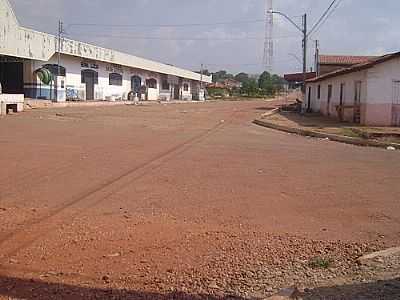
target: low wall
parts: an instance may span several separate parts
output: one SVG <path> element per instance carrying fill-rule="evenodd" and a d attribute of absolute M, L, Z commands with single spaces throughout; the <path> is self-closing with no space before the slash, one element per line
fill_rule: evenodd
<path fill-rule="evenodd" d="M 54 102 L 47 100 L 25 100 L 25 105 L 26 107 L 35 109 L 42 108 L 52 108 L 75 107 L 85 107 L 108 106 L 112 106 L 128 104 L 132 104 L 134 102 L 132 101 L 90 101 L 68 102 Z"/>
<path fill-rule="evenodd" d="M 0 94 L 0 115 L 5 115 L 8 113 L 8 109 L 9 109 L 8 105 L 16 105 L 16 111 L 21 113 L 24 109 L 24 95 L 22 94 Z"/>

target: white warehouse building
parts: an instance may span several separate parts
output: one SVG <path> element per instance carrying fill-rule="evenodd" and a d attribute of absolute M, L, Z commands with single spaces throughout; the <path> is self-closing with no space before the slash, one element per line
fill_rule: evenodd
<path fill-rule="evenodd" d="M 24 94 L 26 98 L 51 100 L 60 102 L 68 100 L 124 100 L 136 98 L 142 100 L 204 100 L 204 93 L 202 86 L 212 81 L 211 76 L 206 76 L 187 70 L 112 50 L 69 39 L 60 39 L 53 35 L 25 28 L 19 25 L 18 21 L 8 0 L 0 0 L 0 82 L 2 86 L 2 92 L 8 94 Z"/>

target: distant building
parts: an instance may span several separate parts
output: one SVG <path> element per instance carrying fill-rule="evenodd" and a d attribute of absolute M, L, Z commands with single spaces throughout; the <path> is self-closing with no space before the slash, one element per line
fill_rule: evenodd
<path fill-rule="evenodd" d="M 133 97 L 145 100 L 166 100 L 177 99 L 181 100 L 204 99 L 201 80 L 206 84 L 211 82 L 211 77 L 169 65 L 141 58 L 131 55 L 74 40 L 64 38 L 60 40 L 56 36 L 22 27 L 19 23 L 8 0 L 0 0 L 0 77 L 3 93 L 14 94 L 24 94 L 27 98 L 46 99 L 55 101 L 78 100 L 124 100 Z M 60 63 L 58 63 L 58 53 L 60 53 Z"/>
<path fill-rule="evenodd" d="M 295 89 L 301 87 L 302 84 L 304 79 L 303 73 L 292 73 L 290 74 L 285 74 L 284 77 L 288 84 L 288 88 L 291 89 Z M 310 72 L 306 73 L 306 80 L 311 79 L 316 77 L 316 72 Z"/>
<path fill-rule="evenodd" d="M 308 80 L 306 84 L 306 93 L 305 100 L 303 104 L 305 110 L 311 110 L 315 112 L 320 112 L 324 115 L 336 118 L 340 120 L 374 126 L 400 126 L 400 52 L 395 53 L 369 59 L 361 63 L 353 65 L 347 68 L 342 68 L 319 76 Z"/>
<path fill-rule="evenodd" d="M 221 82 L 226 88 L 231 89 L 238 89 L 242 87 L 242 83 L 236 80 L 232 79 L 226 79 Z"/>

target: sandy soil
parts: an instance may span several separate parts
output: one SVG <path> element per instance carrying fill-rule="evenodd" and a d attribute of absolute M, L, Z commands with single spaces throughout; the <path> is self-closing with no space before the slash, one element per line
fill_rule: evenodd
<path fill-rule="evenodd" d="M 109 299 L 244 299 L 261 298 L 283 287 L 294 285 L 316 286 L 329 280 L 358 272 L 354 262 L 360 254 L 400 244 L 400 153 L 393 151 L 359 147 L 286 134 L 250 124 L 253 119 L 278 103 L 259 101 L 187 104 L 34 110 L 0 119 L 0 299 Z M 317 256 L 330 261 L 328 268 L 314 269 L 309 262 Z"/>

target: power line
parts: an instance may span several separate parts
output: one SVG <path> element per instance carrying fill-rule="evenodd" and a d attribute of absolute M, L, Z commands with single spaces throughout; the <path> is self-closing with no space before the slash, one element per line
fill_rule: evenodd
<path fill-rule="evenodd" d="M 87 37 L 108 38 L 124 39 L 141 40 L 150 40 L 173 41 L 231 41 L 254 40 L 263 40 L 263 37 L 230 37 L 224 38 L 190 37 L 179 37 L 173 38 L 169 37 L 147 36 L 141 36 L 119 35 L 93 34 L 74 34 L 69 36 Z M 274 39 L 280 39 L 293 38 L 298 37 L 293 35 L 287 36 L 274 37 Z"/>
<path fill-rule="evenodd" d="M 317 21 L 309 32 L 308 35 L 310 35 L 318 28 L 323 25 L 330 16 L 334 10 L 338 7 L 341 1 L 341 0 L 338 3 L 338 0 L 333 0 L 329 6 L 321 16 L 318 21 Z M 336 6 L 333 5 L 337 4 L 336 5 Z M 332 9 L 333 7 L 333 11 Z"/>
<path fill-rule="evenodd" d="M 68 24 L 67 28 L 74 27 L 74 26 L 81 27 L 106 27 L 123 28 L 142 27 L 140 28 L 147 27 L 153 28 L 156 27 L 162 28 L 166 27 L 168 28 L 177 27 L 192 27 L 211 26 L 224 25 L 247 24 L 262 23 L 266 20 L 262 19 L 257 19 L 253 20 L 231 21 L 220 22 L 208 23 L 198 23 L 176 24 L 112 24 L 90 23 L 74 23 Z"/>
<path fill-rule="evenodd" d="M 314 31 L 314 33 L 318 32 L 318 31 L 326 22 L 332 15 L 336 10 L 339 6 L 343 0 L 339 0 L 336 5 L 330 12 L 327 16 L 321 23 Z"/>
<path fill-rule="evenodd" d="M 315 29 L 322 21 L 326 16 L 328 14 L 330 10 L 337 1 L 338 0 L 333 0 L 329 6 L 321 16 L 318 21 L 317 21 L 309 32 L 310 35 Z"/>
<path fill-rule="evenodd" d="M 260 62 L 256 63 L 256 62 L 252 63 L 204 63 L 204 68 L 212 67 L 216 68 L 221 67 L 227 67 L 244 66 L 260 66 L 260 67 L 264 66 L 264 63 Z M 294 60 L 290 59 L 286 59 L 282 60 L 277 60 L 277 62 L 291 62 Z M 196 66 L 192 65 L 194 66 L 186 66 L 189 67 L 197 67 L 197 64 Z"/>

